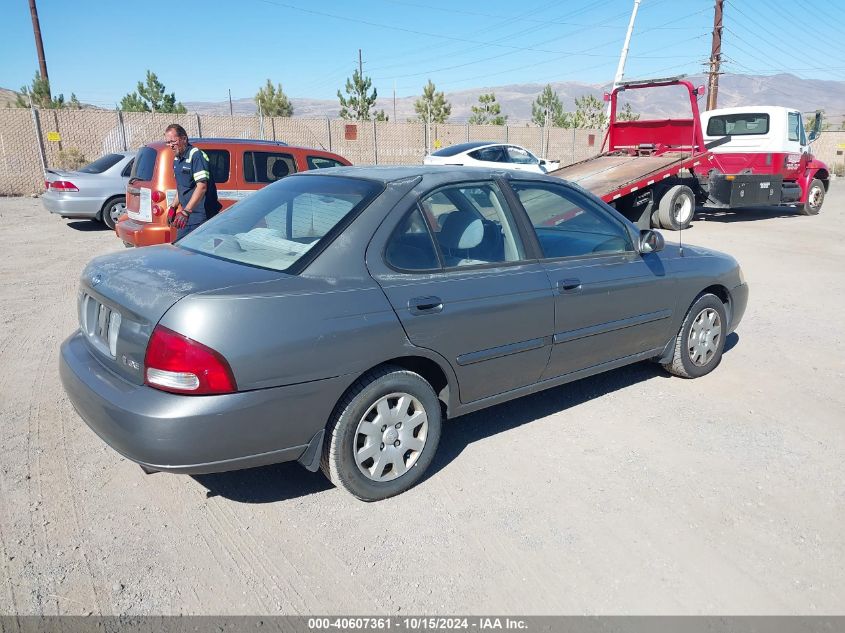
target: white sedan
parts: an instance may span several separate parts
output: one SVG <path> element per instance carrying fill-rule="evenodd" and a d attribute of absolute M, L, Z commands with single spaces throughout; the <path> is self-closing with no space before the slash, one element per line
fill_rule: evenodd
<path fill-rule="evenodd" d="M 547 173 L 560 168 L 560 162 L 541 159 L 537 157 L 525 148 L 512 144 L 483 141 L 458 144 L 449 146 L 432 153 L 424 158 L 424 165 L 450 165 L 473 166 L 510 169 L 540 173 Z"/>

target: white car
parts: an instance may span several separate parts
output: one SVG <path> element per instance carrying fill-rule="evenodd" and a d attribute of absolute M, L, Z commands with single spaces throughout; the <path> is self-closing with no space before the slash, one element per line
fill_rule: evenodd
<path fill-rule="evenodd" d="M 432 153 L 424 158 L 424 165 L 450 165 L 473 166 L 510 169 L 540 173 L 547 173 L 560 168 L 560 162 L 541 159 L 537 157 L 525 148 L 512 144 L 483 141 L 458 144 L 449 146 Z"/>

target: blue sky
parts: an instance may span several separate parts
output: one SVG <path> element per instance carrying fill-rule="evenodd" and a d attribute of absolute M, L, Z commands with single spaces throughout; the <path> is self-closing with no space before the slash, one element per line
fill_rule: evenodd
<path fill-rule="evenodd" d="M 252 97 L 267 78 L 281 83 L 288 96 L 333 99 L 357 65 L 359 47 L 363 50 L 364 68 L 382 97 L 418 95 L 429 78 L 445 92 L 505 84 L 574 81 L 599 84 L 612 81 L 634 0 L 525 0 L 521 2 L 458 0 L 361 0 L 354 2 L 295 0 L 182 1 L 146 0 L 142 2 L 37 0 L 52 91 L 103 107 L 113 107 L 151 68 L 180 101 L 223 101 L 231 88 L 233 98 Z M 808 0 L 728 0 L 725 4 L 724 71 L 742 74 L 771 74 L 787 72 L 806 78 L 845 80 L 845 2 L 825 2 L 821 6 Z M 701 72 L 710 53 L 714 0 L 641 0 L 625 75 L 628 79 Z M 30 82 L 38 66 L 27 0 L 6 0 L 0 25 L 0 86 L 15 89 Z"/>

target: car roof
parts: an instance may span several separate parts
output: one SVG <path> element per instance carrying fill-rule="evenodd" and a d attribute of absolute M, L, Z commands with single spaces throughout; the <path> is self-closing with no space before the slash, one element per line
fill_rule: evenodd
<path fill-rule="evenodd" d="M 452 182 L 487 179 L 494 177 L 501 177 L 513 179 L 523 179 L 542 180 L 560 183 L 562 179 L 525 171 L 514 172 L 508 169 L 483 167 L 412 165 L 408 166 L 346 166 L 300 172 L 292 176 L 299 177 L 330 176 L 341 176 L 371 180 L 386 184 L 397 181 L 421 177 L 434 184 L 446 184 Z"/>

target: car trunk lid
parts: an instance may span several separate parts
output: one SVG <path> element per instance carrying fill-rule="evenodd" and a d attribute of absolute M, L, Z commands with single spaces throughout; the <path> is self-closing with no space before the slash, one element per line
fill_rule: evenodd
<path fill-rule="evenodd" d="M 89 348 L 104 366 L 133 383 L 143 384 L 144 358 L 148 342 L 154 328 L 165 313 L 182 298 L 191 294 L 257 282 L 263 282 L 287 276 L 281 273 L 232 263 L 169 245 L 164 245 L 107 255 L 92 260 L 82 274 L 78 299 L 79 327 L 86 336 Z"/>

